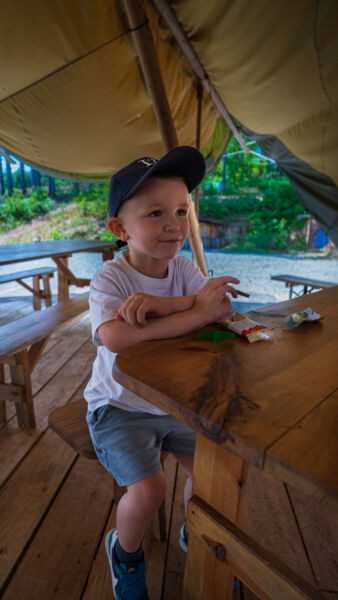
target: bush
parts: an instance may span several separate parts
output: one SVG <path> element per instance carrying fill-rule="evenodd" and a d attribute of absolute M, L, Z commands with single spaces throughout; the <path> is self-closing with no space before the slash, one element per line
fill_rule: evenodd
<path fill-rule="evenodd" d="M 46 214 L 55 208 L 55 201 L 48 197 L 46 192 L 39 189 L 34 189 L 29 196 L 24 196 L 20 191 L 14 191 L 12 195 L 7 195 L 0 204 L 0 231 L 9 230 L 19 225 L 30 221 L 34 218 Z"/>
<path fill-rule="evenodd" d="M 101 186 L 95 186 L 89 191 L 80 193 L 78 196 L 74 197 L 74 201 L 78 206 L 81 215 L 85 217 L 107 218 L 107 206 L 108 188 L 108 184 Z"/>
<path fill-rule="evenodd" d="M 231 245 L 232 249 L 242 251 L 266 251 L 285 252 L 305 249 L 306 246 L 303 233 L 305 223 L 304 219 L 299 219 L 298 215 L 304 213 L 304 207 L 292 187 L 288 179 L 284 176 L 276 176 L 267 180 L 262 178 L 259 184 L 259 194 L 248 194 L 238 195 L 232 198 L 221 199 L 216 196 L 205 197 L 200 200 L 200 216 L 214 218 L 226 222 L 236 219 L 246 220 L 248 224 L 248 230 L 246 235 L 238 236 Z"/>

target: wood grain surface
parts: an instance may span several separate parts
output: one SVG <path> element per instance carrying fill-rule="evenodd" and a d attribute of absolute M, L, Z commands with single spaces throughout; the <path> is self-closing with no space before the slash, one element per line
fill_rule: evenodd
<path fill-rule="evenodd" d="M 114 368 L 114 376 L 123 385 L 244 459 L 263 468 L 266 451 L 271 448 L 328 398 L 337 388 L 338 381 L 337 366 L 337 347 L 338 325 L 336 316 L 338 300 L 338 285 L 322 291 L 247 313 L 249 317 L 273 330 L 273 341 L 251 344 L 239 337 L 219 343 L 199 340 L 200 330 L 179 338 L 145 342 L 123 350 L 118 356 Z M 306 323 L 291 331 L 281 329 L 285 316 L 309 307 L 323 315 L 324 320 L 314 323 Z M 296 470 L 303 469 L 301 462 L 293 461 L 294 452 L 288 452 L 286 443 L 282 461 L 291 462 Z M 312 445 L 319 439 L 328 435 L 326 431 L 316 431 L 316 438 L 303 443 Z M 280 462 L 277 445 L 269 455 Z M 330 444 L 330 453 L 335 445 L 335 441 Z M 314 474 L 310 470 L 307 475 L 311 478 Z M 326 483 L 331 486 L 331 479 Z"/>
<path fill-rule="evenodd" d="M 69 255 L 77 252 L 96 251 L 101 252 L 115 247 L 115 242 L 94 241 L 96 240 L 65 239 L 67 240 L 58 240 L 6 245 L 0 245 L 0 265 L 3 265 L 48 257 Z"/>

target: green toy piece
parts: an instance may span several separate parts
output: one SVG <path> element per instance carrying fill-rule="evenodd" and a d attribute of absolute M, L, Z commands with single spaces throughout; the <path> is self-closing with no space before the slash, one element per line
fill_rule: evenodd
<path fill-rule="evenodd" d="M 228 331 L 217 331 L 219 330 L 200 334 L 199 337 L 200 340 L 210 340 L 214 342 L 215 343 L 219 343 L 223 341 L 225 339 L 232 339 L 236 338 L 236 334 Z"/>

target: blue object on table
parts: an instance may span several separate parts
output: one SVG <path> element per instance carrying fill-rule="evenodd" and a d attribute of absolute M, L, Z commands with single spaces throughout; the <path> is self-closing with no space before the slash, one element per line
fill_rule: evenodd
<path fill-rule="evenodd" d="M 316 231 L 314 241 L 315 246 L 320 249 L 321 248 L 323 248 L 328 244 L 329 240 L 328 236 L 325 233 L 325 232 L 319 229 L 319 230 Z"/>

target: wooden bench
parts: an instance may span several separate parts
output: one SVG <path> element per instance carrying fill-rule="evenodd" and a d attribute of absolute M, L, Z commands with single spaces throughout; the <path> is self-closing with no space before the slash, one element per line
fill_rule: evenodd
<path fill-rule="evenodd" d="M 289 297 L 291 299 L 293 293 L 295 296 L 299 296 L 302 294 L 307 294 L 315 290 L 330 287 L 337 285 L 336 283 L 318 280 L 296 276 L 290 275 L 286 275 L 282 274 L 280 275 L 271 276 L 272 280 L 284 281 L 286 283 L 286 287 L 290 288 L 290 292 Z M 293 290 L 293 286 L 302 285 L 303 287 L 303 291 L 299 293 Z"/>
<path fill-rule="evenodd" d="M 31 374 L 45 347 L 51 334 L 66 323 L 74 320 L 89 310 L 88 299 L 90 294 L 87 292 L 72 298 L 61 302 L 42 311 L 34 312 L 17 320 L 0 327 L 0 422 L 6 420 L 6 400 L 15 402 L 18 422 L 19 427 L 35 427 L 35 420 L 32 396 Z M 11 383 L 4 383 L 4 364 L 9 364 Z"/>
<path fill-rule="evenodd" d="M 49 414 L 48 421 L 50 428 L 68 444 L 80 455 L 88 459 L 97 459 L 86 422 L 87 405 L 86 400 L 82 399 L 57 408 Z M 153 524 L 154 534 L 163 542 L 166 538 L 166 526 L 165 507 L 163 503 L 159 509 Z M 119 486 L 113 478 L 114 491 L 113 492 L 114 499 L 117 503 L 125 491 L 125 488 Z M 162 464 L 167 456 L 167 452 L 161 452 L 161 460 Z"/>
<path fill-rule="evenodd" d="M 51 306 L 52 302 L 52 299 L 50 287 L 50 278 L 54 276 L 54 272 L 58 269 L 54 267 L 39 267 L 37 268 L 8 274 L 0 275 L 0 284 L 15 281 L 33 294 L 33 306 L 35 310 L 41 310 L 41 300 L 44 300 L 46 307 Z M 22 280 L 31 277 L 33 278 L 33 287 L 30 286 Z M 39 286 L 42 281 L 43 289 Z"/>

